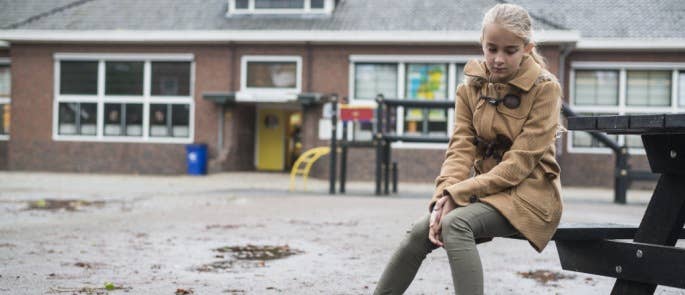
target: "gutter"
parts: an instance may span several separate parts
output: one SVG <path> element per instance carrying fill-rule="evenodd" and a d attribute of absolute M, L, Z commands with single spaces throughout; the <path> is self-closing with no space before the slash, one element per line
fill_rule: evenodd
<path fill-rule="evenodd" d="M 0 39 L 11 42 L 72 43 L 191 43 L 296 43 L 328 44 L 338 44 L 342 43 L 359 44 L 435 44 L 472 45 L 480 43 L 480 31 L 333 31 L 311 30 L 304 31 L 284 30 L 178 30 L 152 31 L 119 30 L 0 30 Z M 536 34 L 536 44 L 552 44 L 575 43 L 580 39 L 579 31 L 561 30 L 549 30 Z"/>
<path fill-rule="evenodd" d="M 584 38 L 579 40 L 576 47 L 575 51 L 615 51 L 619 50 L 638 51 L 657 51 L 680 50 L 685 50 L 685 38 Z"/>

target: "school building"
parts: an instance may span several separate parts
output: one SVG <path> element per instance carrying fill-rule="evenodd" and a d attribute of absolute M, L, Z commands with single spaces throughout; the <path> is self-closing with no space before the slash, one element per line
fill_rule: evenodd
<path fill-rule="evenodd" d="M 498 3 L 512 2 L 528 9 L 535 22 L 535 41 L 564 88 L 564 101 L 578 114 L 672 113 L 685 111 L 685 35 L 683 19 L 685 4 L 679 0 L 653 1 L 548 1 L 410 0 L 117 0 L 7 1 L 0 10 L 0 169 L 15 171 L 59 171 L 68 172 L 182 174 L 186 172 L 185 145 L 193 143 L 207 143 L 209 171 L 286 171 L 301 151 L 328 144 L 331 131 L 330 110 L 324 99 L 333 94 L 355 106 L 375 106 L 375 95 L 410 100 L 454 100 L 455 89 L 462 79 L 465 62 L 483 55 L 479 42 L 481 17 L 487 9 Z M 563 185 L 610 186 L 613 182 L 614 155 L 585 132 L 569 132 L 557 141 Z M 447 144 L 397 142 L 392 145 L 393 160 L 398 162 L 400 181 L 432 181 L 438 174 Z M 448 136 L 452 130 L 453 112 L 427 112 L 399 109 L 393 128 L 399 135 Z M 348 180 L 374 179 L 375 150 L 354 148 L 348 157 Z M 630 148 L 632 167 L 648 169 L 640 137 L 619 135 L 611 137 Z M 370 140 L 374 123 L 357 123 L 349 130 L 350 137 L 360 141 Z M 315 165 L 312 177 L 327 178 L 328 161 L 324 159 Z"/>

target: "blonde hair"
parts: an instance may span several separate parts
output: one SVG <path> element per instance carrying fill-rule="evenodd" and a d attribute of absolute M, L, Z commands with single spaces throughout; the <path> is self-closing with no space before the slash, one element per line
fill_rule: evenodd
<path fill-rule="evenodd" d="M 481 42 L 482 44 L 485 29 L 487 25 L 493 24 L 497 24 L 522 39 L 526 45 L 532 42 L 532 21 L 530 16 L 524 8 L 518 5 L 512 4 L 497 4 L 491 8 L 485 13 L 482 24 Z M 539 54 L 535 46 L 534 46 L 530 54 L 534 61 L 543 68 L 548 67 L 543 56 Z"/>

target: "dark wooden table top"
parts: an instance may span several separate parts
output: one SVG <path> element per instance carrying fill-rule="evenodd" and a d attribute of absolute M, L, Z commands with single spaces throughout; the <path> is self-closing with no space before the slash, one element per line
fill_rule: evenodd
<path fill-rule="evenodd" d="M 638 115 L 619 115 L 597 116 L 577 116 L 568 118 L 568 130 L 604 132 L 614 134 L 664 134 L 685 133 L 685 113 L 679 113 L 677 114 L 660 114 Z"/>

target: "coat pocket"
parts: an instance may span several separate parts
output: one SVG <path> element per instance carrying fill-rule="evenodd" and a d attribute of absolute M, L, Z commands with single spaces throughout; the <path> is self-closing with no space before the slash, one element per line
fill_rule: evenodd
<path fill-rule="evenodd" d="M 556 192 L 549 180 L 541 177 L 537 178 L 530 178 L 525 180 L 514 189 L 514 199 L 521 205 L 546 222 L 551 222 L 555 208 L 555 196 Z"/>

